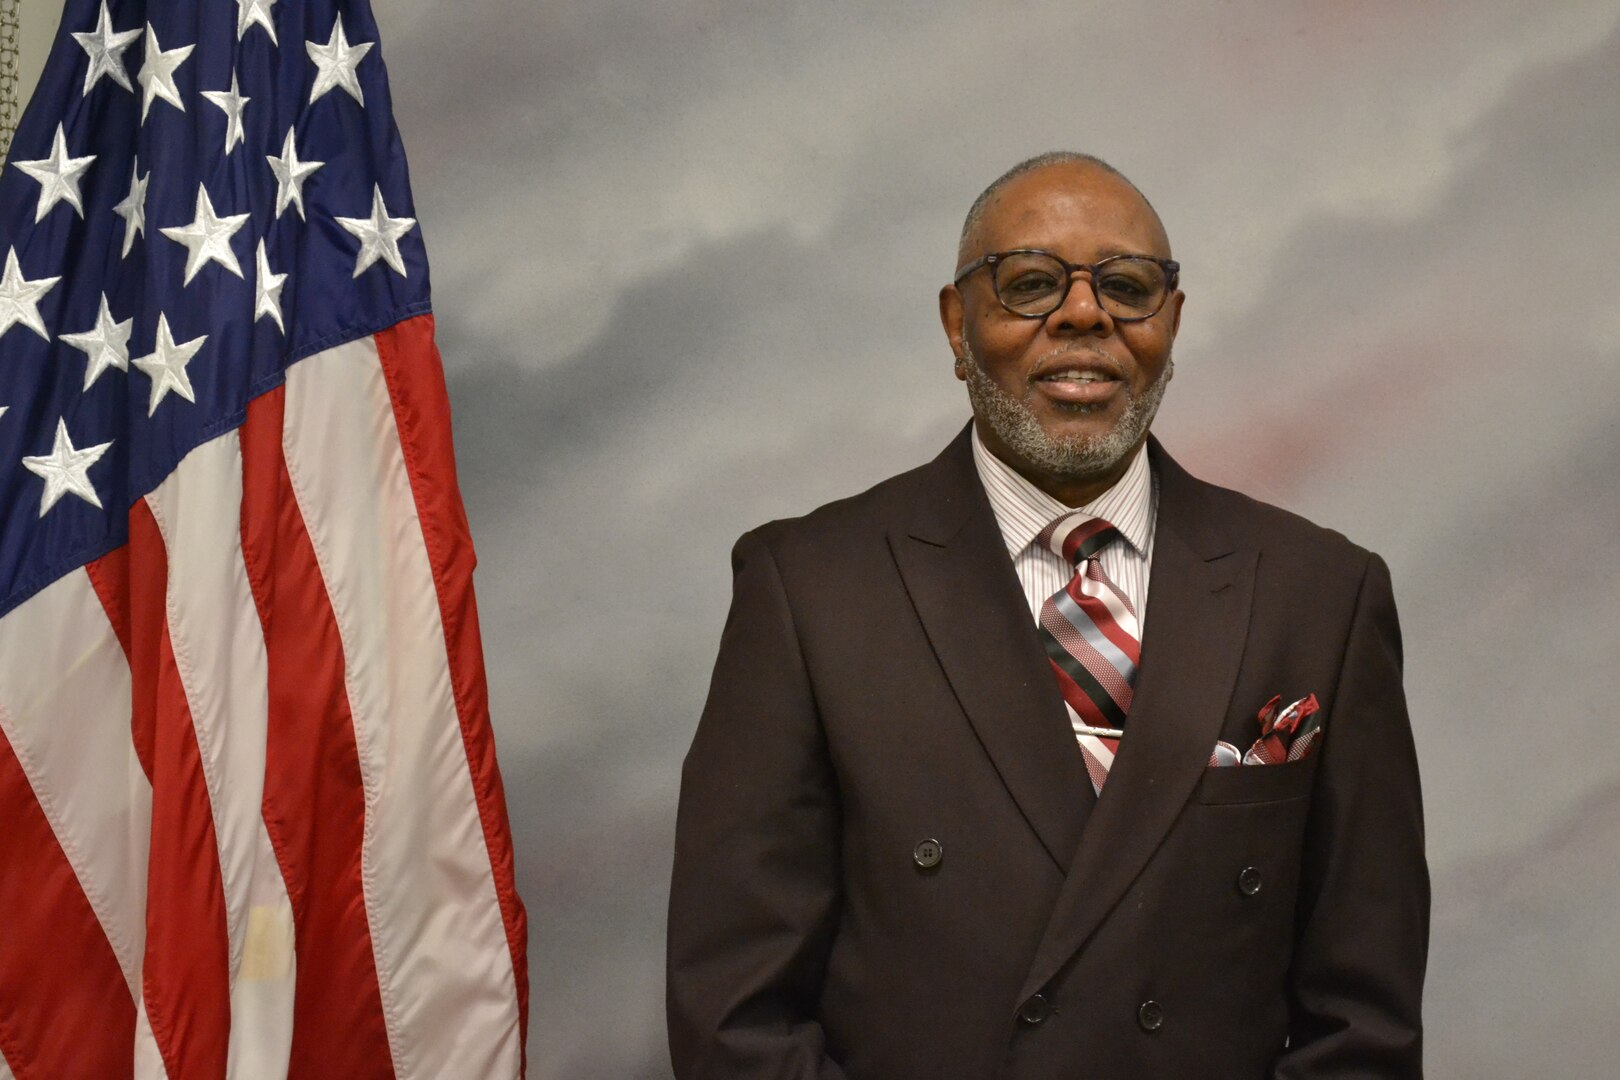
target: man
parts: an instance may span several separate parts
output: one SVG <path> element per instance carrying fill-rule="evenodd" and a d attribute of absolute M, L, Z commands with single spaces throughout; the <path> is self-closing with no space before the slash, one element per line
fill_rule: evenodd
<path fill-rule="evenodd" d="M 1183 299 L 1165 231 L 1148 201 L 1114 169 L 1085 155 L 1048 154 L 996 180 L 967 216 L 955 280 L 940 292 L 941 316 L 974 421 L 936 460 L 854 497 L 744 535 L 734 550 L 735 592 L 704 713 L 684 769 L 670 909 L 668 995 L 671 1052 L 678 1077 L 874 1080 L 1419 1076 L 1428 897 L 1417 768 L 1402 687 L 1399 631 L 1385 562 L 1336 533 L 1188 475 L 1147 432 L 1167 383 Z"/>

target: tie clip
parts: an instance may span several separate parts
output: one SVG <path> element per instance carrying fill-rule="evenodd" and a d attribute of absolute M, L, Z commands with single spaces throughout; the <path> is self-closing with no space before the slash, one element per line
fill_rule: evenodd
<path fill-rule="evenodd" d="M 1080 725 L 1075 725 L 1073 729 L 1077 735 L 1087 735 L 1102 738 L 1121 739 L 1124 733 L 1122 729 L 1095 727 Z"/>

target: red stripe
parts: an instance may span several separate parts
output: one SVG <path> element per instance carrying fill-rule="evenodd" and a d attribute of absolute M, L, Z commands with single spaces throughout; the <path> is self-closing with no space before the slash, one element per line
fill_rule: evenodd
<path fill-rule="evenodd" d="M 288 1077 L 390 1077 L 394 1075 L 363 891 L 361 857 L 366 807 L 358 754 L 346 689 L 342 642 L 309 535 L 294 498 L 282 448 L 284 386 L 252 401 L 240 433 L 244 471 L 242 541 L 247 572 L 264 633 L 268 662 L 269 722 L 263 813 L 293 907 L 297 959 L 293 1035 Z"/>
<path fill-rule="evenodd" d="M 131 650 L 129 593 L 129 550 L 127 543 L 85 566 L 93 587 L 105 610 L 114 631 L 127 657 Z"/>
<path fill-rule="evenodd" d="M 432 315 L 420 315 L 375 335 L 439 600 L 457 712 L 513 964 L 525 1069 L 528 999 L 526 914 L 516 891 L 511 836 L 488 711 L 488 698 L 472 577 L 476 559 L 456 477 L 449 404 L 439 355 L 434 342 Z"/>
<path fill-rule="evenodd" d="M 130 550 L 127 544 L 86 565 L 85 569 L 131 666 L 134 709 L 132 713 L 132 736 L 135 752 L 149 782 L 152 775 L 152 702 L 156 700 L 152 682 L 156 672 L 155 651 L 157 639 L 151 636 L 137 647 L 131 632 L 132 589 L 136 587 L 130 577 Z M 162 605 L 162 589 L 158 588 L 157 604 Z M 141 582 L 140 587 L 150 589 L 152 582 Z M 142 603 L 153 603 L 153 599 L 145 598 Z"/>
<path fill-rule="evenodd" d="M 1058 681 L 1061 696 L 1077 712 L 1088 726 L 1109 728 L 1113 727 L 1113 722 L 1103 714 L 1097 705 L 1060 665 L 1048 658 L 1049 663 Z"/>
<path fill-rule="evenodd" d="M 1081 577 L 1077 574 L 1065 587 L 1070 597 L 1101 632 L 1135 664 L 1140 664 L 1140 645 L 1136 638 L 1120 627 L 1102 599 L 1081 592 Z M 1107 587 L 1106 583 L 1094 582 L 1102 587 Z"/>
<path fill-rule="evenodd" d="M 144 500 L 131 508 L 129 549 L 130 633 L 137 739 L 147 725 L 153 798 L 147 905 L 147 933 L 143 986 L 148 1017 L 170 1077 L 224 1077 L 230 1024 L 228 942 L 223 891 L 213 819 L 193 723 L 175 661 L 166 618 L 167 555 L 155 519 Z"/>
<path fill-rule="evenodd" d="M 0 879 L 0 911 L 5 913 L 0 935 L 0 1049 L 17 1079 L 86 1076 L 115 1078 L 131 1076 L 135 1007 L 119 963 L 7 739 L 0 735 Z"/>
<path fill-rule="evenodd" d="M 1109 522 L 1100 518 L 1094 518 L 1079 525 L 1066 536 L 1063 546 L 1063 554 L 1066 560 L 1072 564 L 1076 562 L 1079 549 L 1084 542 L 1099 533 L 1114 528 Z"/>

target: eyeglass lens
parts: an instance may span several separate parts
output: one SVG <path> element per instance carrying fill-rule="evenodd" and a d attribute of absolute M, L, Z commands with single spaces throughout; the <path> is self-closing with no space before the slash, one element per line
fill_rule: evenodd
<path fill-rule="evenodd" d="M 1050 255 L 1034 253 L 1010 254 L 996 264 L 994 282 L 998 298 L 1012 311 L 1026 315 L 1046 315 L 1057 309 L 1065 299 L 1070 278 L 1065 265 Z M 1113 317 L 1128 319 L 1145 318 L 1157 312 L 1166 298 L 1168 283 L 1164 269 L 1151 259 L 1129 256 L 1109 260 L 1098 268 L 1092 286 L 1100 306 Z"/>

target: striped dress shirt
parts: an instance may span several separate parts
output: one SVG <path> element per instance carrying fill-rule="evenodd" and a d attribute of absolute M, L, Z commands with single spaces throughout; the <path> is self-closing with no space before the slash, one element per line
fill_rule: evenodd
<path fill-rule="evenodd" d="M 1139 626 L 1144 627 L 1158 501 L 1157 484 L 1150 468 L 1144 446 L 1138 449 L 1120 481 L 1092 501 L 1078 508 L 1069 507 L 1034 485 L 984 447 L 975 425 L 971 436 L 975 464 L 1035 622 L 1043 604 L 1072 578 L 1075 567 L 1034 540 L 1039 532 L 1054 519 L 1075 509 L 1107 520 L 1118 528 L 1126 543 L 1115 541 L 1103 549 L 1099 558 L 1103 572 L 1126 594 L 1137 614 Z"/>

